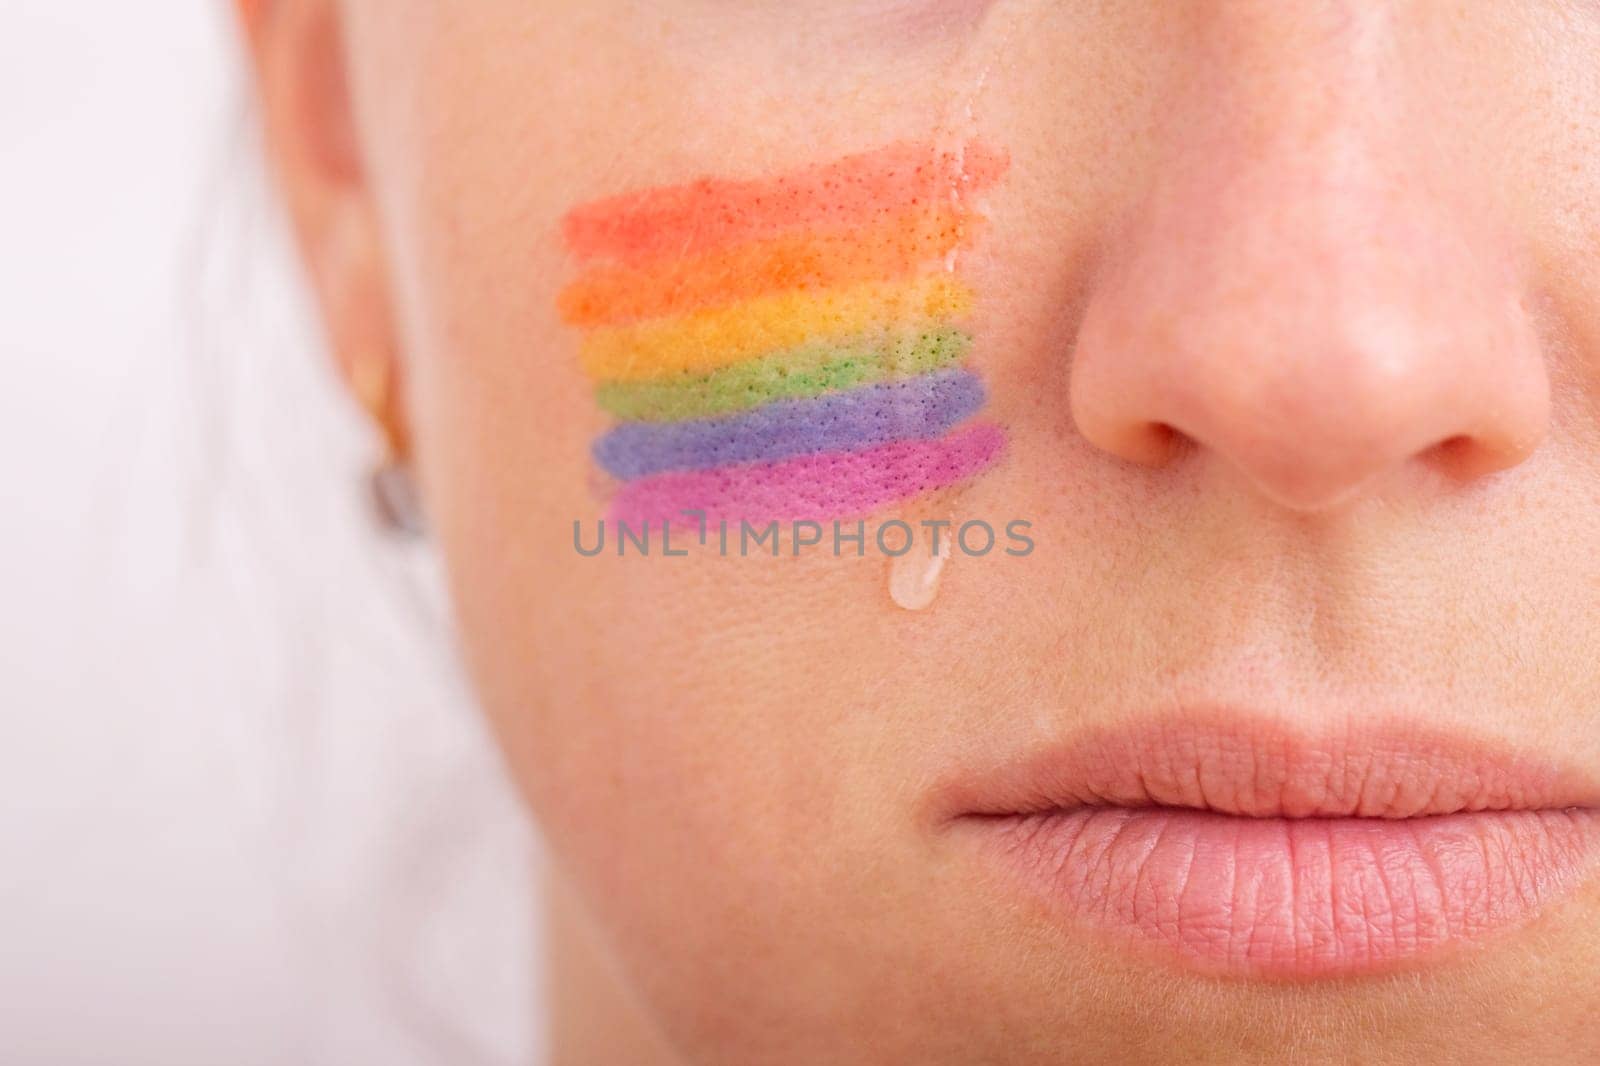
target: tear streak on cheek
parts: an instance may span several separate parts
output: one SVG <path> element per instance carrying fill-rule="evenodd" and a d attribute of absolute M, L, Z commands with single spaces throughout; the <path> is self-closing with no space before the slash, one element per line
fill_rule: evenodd
<path fill-rule="evenodd" d="M 976 141 L 950 152 L 925 143 L 898 142 L 884 148 L 763 179 L 713 179 L 629 193 L 578 206 L 565 219 L 563 238 L 583 271 L 557 298 L 563 320 L 582 331 L 579 361 L 596 384 L 596 402 L 620 421 L 594 445 L 595 460 L 621 484 L 611 501 L 611 517 L 631 523 L 680 521 L 686 509 L 717 519 L 823 519 L 857 515 L 980 475 L 1005 453 L 1006 433 L 994 424 L 974 420 L 987 399 L 980 378 L 965 364 L 974 340 L 963 326 L 976 298 L 957 272 L 958 257 L 979 231 L 978 196 L 997 182 L 1007 167 L 1006 154 Z"/>

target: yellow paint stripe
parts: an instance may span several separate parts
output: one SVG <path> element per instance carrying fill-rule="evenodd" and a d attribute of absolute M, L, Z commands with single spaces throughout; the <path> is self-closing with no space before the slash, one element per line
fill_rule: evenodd
<path fill-rule="evenodd" d="M 624 326 L 604 327 L 588 332 L 579 350 L 582 367 L 593 378 L 614 381 L 640 380 L 709 371 L 752 359 L 774 350 L 793 347 L 830 337 L 953 322 L 971 311 L 972 291 L 949 274 L 943 273 L 897 282 L 876 282 L 843 289 L 786 292 L 729 306 Z"/>

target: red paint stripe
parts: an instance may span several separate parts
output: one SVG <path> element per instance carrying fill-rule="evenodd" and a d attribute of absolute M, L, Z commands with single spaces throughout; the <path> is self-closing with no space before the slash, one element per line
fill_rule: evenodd
<path fill-rule="evenodd" d="M 962 151 L 942 151 L 926 144 L 899 142 L 880 149 L 765 179 L 739 180 L 705 178 L 687 184 L 637 191 L 580 205 L 567 214 L 562 231 L 570 251 L 581 260 L 609 258 L 628 265 L 664 256 L 687 256 L 800 227 L 838 232 L 911 210 L 961 204 L 999 179 L 1009 163 L 1005 152 L 974 141 Z"/>

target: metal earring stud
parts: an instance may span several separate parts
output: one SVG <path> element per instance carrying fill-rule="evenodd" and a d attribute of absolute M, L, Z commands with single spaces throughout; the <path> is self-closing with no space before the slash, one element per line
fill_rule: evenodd
<path fill-rule="evenodd" d="M 422 537 L 427 531 L 425 519 L 415 481 L 408 466 L 391 456 L 377 465 L 369 476 L 369 494 L 374 513 L 381 527 L 391 533 L 412 537 Z"/>
<path fill-rule="evenodd" d="M 388 359 L 361 359 L 352 369 L 352 385 L 359 401 L 377 425 L 384 439 L 385 455 L 368 476 L 368 497 L 375 517 L 380 527 L 391 533 L 412 537 L 425 535 L 427 527 L 415 481 L 406 458 L 408 447 L 391 405 L 391 378 Z"/>

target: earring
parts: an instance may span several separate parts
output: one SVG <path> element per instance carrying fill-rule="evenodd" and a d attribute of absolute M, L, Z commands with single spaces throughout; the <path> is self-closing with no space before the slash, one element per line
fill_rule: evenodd
<path fill-rule="evenodd" d="M 368 479 L 371 502 L 378 521 L 389 532 L 410 537 L 422 537 L 427 530 L 414 479 L 408 467 L 402 463 L 387 458 L 374 467 Z"/>
<path fill-rule="evenodd" d="M 425 517 L 408 460 L 408 445 L 393 408 L 392 383 L 389 361 L 381 358 L 365 358 L 358 361 L 352 369 L 352 386 L 360 403 L 377 425 L 384 440 L 384 454 L 368 475 L 368 496 L 375 518 L 382 528 L 393 534 L 416 537 L 426 534 Z"/>

